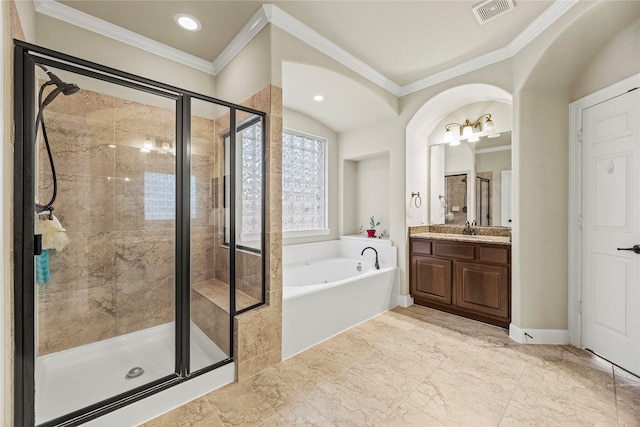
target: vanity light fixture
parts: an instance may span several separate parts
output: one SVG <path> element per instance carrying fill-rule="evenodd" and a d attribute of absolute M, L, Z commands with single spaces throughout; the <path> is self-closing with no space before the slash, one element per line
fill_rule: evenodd
<path fill-rule="evenodd" d="M 478 142 L 480 136 L 496 137 L 500 134 L 494 132 L 495 127 L 490 114 L 483 114 L 473 122 L 468 119 L 466 119 L 464 124 L 456 123 L 450 123 L 445 125 L 444 142 L 453 146 L 455 145 L 459 145 L 461 140 L 466 140 L 469 142 Z M 459 130 L 459 137 L 455 138 L 451 129 L 452 126 L 458 126 Z"/>
<path fill-rule="evenodd" d="M 185 29 L 192 31 L 199 31 L 202 27 L 200 21 L 194 17 L 188 14 L 183 13 L 179 13 L 174 16 L 174 21 L 180 26 Z"/>

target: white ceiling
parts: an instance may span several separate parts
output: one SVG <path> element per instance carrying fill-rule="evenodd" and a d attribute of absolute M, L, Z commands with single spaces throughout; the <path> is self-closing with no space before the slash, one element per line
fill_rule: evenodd
<path fill-rule="evenodd" d="M 494 57 L 500 51 L 499 60 L 513 55 L 514 46 L 531 27 L 546 27 L 542 21 L 551 21 L 560 15 L 548 16 L 550 9 L 568 1 L 532 0 L 514 0 L 516 8 L 480 26 L 473 15 L 471 8 L 481 2 L 463 0 L 383 1 L 326 1 L 272 1 L 276 12 L 283 12 L 289 22 L 306 24 L 317 40 L 343 48 L 352 64 L 362 62 L 365 76 L 398 95 L 408 92 L 405 88 L 414 87 L 463 64 L 489 65 L 482 58 Z M 64 5 L 206 61 L 215 63 L 225 52 L 235 35 L 247 30 L 247 24 L 259 14 L 264 3 L 257 1 L 205 1 L 175 0 L 159 1 L 143 0 L 139 1 L 97 0 L 89 1 L 67 0 L 36 0 L 37 10 Z M 340 132 L 363 126 L 363 119 L 358 120 L 352 111 L 365 112 L 371 123 L 394 116 L 389 106 L 369 94 L 364 87 L 347 78 L 325 70 L 307 67 L 304 75 L 297 74 L 302 65 L 283 64 L 283 90 L 285 106 L 308 114 Z M 172 19 L 176 13 L 189 13 L 198 18 L 204 26 L 200 32 L 190 32 L 179 28 Z M 308 101 L 308 93 L 324 93 L 328 100 L 341 98 L 341 102 L 331 105 L 325 104 L 322 109 Z M 309 88 L 309 82 L 317 83 L 317 87 Z"/>

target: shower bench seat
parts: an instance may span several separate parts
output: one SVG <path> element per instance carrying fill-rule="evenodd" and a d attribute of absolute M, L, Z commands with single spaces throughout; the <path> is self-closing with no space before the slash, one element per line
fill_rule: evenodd
<path fill-rule="evenodd" d="M 230 311 L 230 287 L 225 283 L 216 279 L 212 279 L 192 285 L 191 300 L 191 317 L 196 325 L 227 354 L 230 354 L 229 330 L 230 326 L 230 319 L 229 315 Z M 260 302 L 260 300 L 254 298 L 247 294 L 237 290 L 236 293 L 236 308 L 248 307 Z"/>

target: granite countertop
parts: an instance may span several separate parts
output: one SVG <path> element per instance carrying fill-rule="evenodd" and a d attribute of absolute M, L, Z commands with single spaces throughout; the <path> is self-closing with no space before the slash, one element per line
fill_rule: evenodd
<path fill-rule="evenodd" d="M 510 238 L 505 236 L 474 235 L 453 234 L 447 233 L 421 232 L 423 233 L 415 233 L 410 235 L 411 238 L 415 238 L 437 240 L 443 240 L 465 242 L 486 243 L 504 245 L 511 245 Z"/>

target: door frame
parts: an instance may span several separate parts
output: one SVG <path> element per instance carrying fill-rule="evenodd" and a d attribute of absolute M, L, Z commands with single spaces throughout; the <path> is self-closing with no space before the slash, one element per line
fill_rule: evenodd
<path fill-rule="evenodd" d="M 582 278 L 581 274 L 582 262 L 582 232 L 581 228 L 582 208 L 582 118 L 583 110 L 625 93 L 640 86 L 640 73 L 630 77 L 570 103 L 569 154 L 569 195 L 568 218 L 568 321 L 570 344 L 582 349 L 582 316 L 581 312 L 582 292 Z"/>

